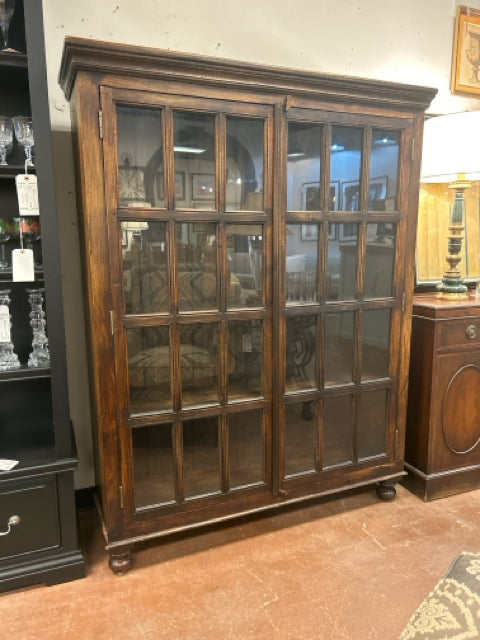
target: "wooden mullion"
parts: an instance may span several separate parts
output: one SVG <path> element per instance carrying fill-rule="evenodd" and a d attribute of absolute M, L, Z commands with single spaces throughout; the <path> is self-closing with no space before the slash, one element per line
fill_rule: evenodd
<path fill-rule="evenodd" d="M 184 467 L 183 444 L 183 428 L 182 423 L 176 419 L 172 426 L 172 436 L 174 456 L 174 474 L 175 494 L 175 498 L 178 503 L 182 503 L 185 499 L 184 478 Z"/>
<path fill-rule="evenodd" d="M 218 424 L 220 439 L 219 437 L 220 445 L 220 452 L 219 450 L 221 467 L 221 481 L 222 491 L 225 493 L 230 490 L 230 467 L 229 444 L 229 436 L 228 419 L 225 413 L 223 411 L 219 418 L 219 426 Z"/>
<path fill-rule="evenodd" d="M 174 118 L 173 111 L 171 107 L 166 106 L 164 110 L 164 126 L 163 128 L 164 142 L 165 198 L 166 208 L 170 211 L 174 209 L 175 195 L 175 183 L 174 148 Z"/>

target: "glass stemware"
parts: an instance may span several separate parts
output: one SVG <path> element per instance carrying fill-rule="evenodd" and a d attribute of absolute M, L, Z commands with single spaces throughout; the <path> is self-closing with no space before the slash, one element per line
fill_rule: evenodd
<path fill-rule="evenodd" d="M 4 43 L 4 47 L 2 51 L 12 52 L 17 50 L 12 49 L 8 47 L 8 32 L 11 20 L 14 12 L 15 6 L 15 0 L 0 0 L 0 26 L 2 33 Z"/>
<path fill-rule="evenodd" d="M 6 160 L 7 153 L 11 147 L 13 140 L 13 123 L 11 118 L 4 116 L 0 116 L 0 165 L 5 166 L 8 164 Z"/>
<path fill-rule="evenodd" d="M 50 363 L 50 357 L 48 343 L 48 339 L 46 333 L 46 326 L 45 313 L 43 309 L 44 294 L 45 288 L 39 288 L 37 289 L 26 289 L 31 310 L 29 314 L 30 318 L 30 323 L 33 332 L 32 351 L 29 356 L 28 363 L 28 367 L 48 367 Z"/>
<path fill-rule="evenodd" d="M 10 300 L 10 289 L 0 290 L 0 371 L 4 371 L 19 368 L 20 366 L 20 362 L 18 356 L 14 352 L 14 347 L 11 338 L 11 318 L 9 310 Z"/>
<path fill-rule="evenodd" d="M 22 236 L 22 247 L 25 241 L 25 248 L 31 250 L 35 253 L 33 244 L 39 240 L 41 236 L 40 224 L 37 218 L 14 218 L 14 232 L 17 234 Z M 36 261 L 34 266 L 37 268 L 41 268 L 41 263 Z"/>
<path fill-rule="evenodd" d="M 16 137 L 19 143 L 23 145 L 25 149 L 26 161 L 26 166 L 34 166 L 32 159 L 32 148 L 34 145 L 34 139 L 32 121 L 30 118 L 23 116 L 17 116 L 13 118 L 13 124 Z"/>

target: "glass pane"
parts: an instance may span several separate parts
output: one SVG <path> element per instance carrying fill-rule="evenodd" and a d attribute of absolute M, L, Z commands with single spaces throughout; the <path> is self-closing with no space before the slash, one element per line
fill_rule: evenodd
<path fill-rule="evenodd" d="M 159 171 L 163 176 L 164 153 L 162 135 L 162 112 L 157 109 L 135 107 L 117 106 L 117 123 L 118 129 L 117 142 L 119 206 L 166 206 L 163 191 L 160 193 L 156 187 L 156 176 Z"/>
<path fill-rule="evenodd" d="M 263 225 L 249 224 L 251 225 L 226 224 L 227 252 L 227 305 L 228 309 L 250 306 L 262 306 L 263 277 Z"/>
<path fill-rule="evenodd" d="M 156 313 L 167 312 L 169 308 L 168 247 L 166 237 L 166 226 L 165 222 L 125 221 L 120 223 L 122 239 L 123 269 L 124 292 L 125 298 L 125 314 Z"/>
<path fill-rule="evenodd" d="M 216 223 L 176 223 L 177 264 L 179 288 L 178 292 L 179 298 L 179 311 L 218 309 L 217 272 L 217 256 Z"/>
<path fill-rule="evenodd" d="M 355 298 L 357 271 L 357 253 L 358 231 L 359 224 L 354 223 L 334 223 L 329 226 L 328 257 L 326 275 L 326 283 L 327 299 L 331 301 L 338 300 L 351 300 Z"/>
<path fill-rule="evenodd" d="M 351 383 L 353 379 L 354 335 L 354 320 L 355 316 L 354 312 L 342 312 L 344 313 L 328 314 L 325 317 L 325 386 Z"/>
<path fill-rule="evenodd" d="M 249 397 L 259 397 L 263 395 L 263 321 L 259 320 L 229 322 L 227 326 L 228 358 L 228 395 L 229 401 Z"/>
<path fill-rule="evenodd" d="M 321 176 L 321 147 L 322 125 L 316 124 L 289 122 L 288 127 L 288 146 L 287 159 L 288 163 L 287 190 L 287 210 L 322 210 L 320 182 Z"/>
<path fill-rule="evenodd" d="M 391 316 L 390 308 L 364 311 L 363 318 L 362 366 L 362 380 L 376 379 L 388 377 L 389 373 L 390 330 Z"/>
<path fill-rule="evenodd" d="M 372 129 L 372 146 L 370 166 L 369 195 L 368 209 L 375 211 L 392 211 L 396 209 L 397 183 L 399 164 L 399 160 L 401 132 L 381 129 Z"/>
<path fill-rule="evenodd" d="M 317 280 L 318 248 L 319 224 L 288 224 L 287 229 L 286 285 L 287 297 L 287 303 L 309 303 L 317 301 Z"/>
<path fill-rule="evenodd" d="M 358 454 L 360 459 L 374 456 L 384 454 L 386 450 L 386 428 L 387 390 L 376 390 L 362 393 L 360 397 L 358 419 Z"/>
<path fill-rule="evenodd" d="M 221 488 L 220 479 L 220 461 L 218 421 L 216 417 L 205 418 L 185 421 L 183 425 L 183 437 L 184 487 L 186 499 L 219 492 Z"/>
<path fill-rule="evenodd" d="M 293 391 L 316 387 L 316 315 L 286 317 L 287 332 L 286 365 L 286 391 Z"/>
<path fill-rule="evenodd" d="M 252 484 L 262 483 L 264 479 L 264 449 L 263 426 L 263 413 L 260 409 L 241 413 L 236 413 L 228 416 L 230 475 L 230 484 L 231 488 Z"/>
<path fill-rule="evenodd" d="M 358 211 L 360 207 L 360 186 L 362 155 L 362 129 L 353 127 L 337 126 L 332 126 L 332 141 L 330 153 L 330 177 L 332 182 L 341 184 L 341 190 L 338 209 L 345 211 Z"/>
<path fill-rule="evenodd" d="M 219 367 L 218 350 L 218 325 L 214 323 L 197 323 L 180 326 L 180 361 L 182 392 L 182 406 L 219 402 L 218 390 Z"/>
<path fill-rule="evenodd" d="M 172 424 L 167 424 L 162 426 L 137 428 L 132 430 L 133 466 L 134 475 L 135 505 L 138 508 L 170 502 L 175 500 L 174 474 L 174 462 L 172 438 Z"/>
<path fill-rule="evenodd" d="M 171 359 L 168 327 L 147 327 L 145 328 L 127 330 L 128 359 L 130 394 L 130 408 L 131 414 L 135 414 L 170 409 L 172 405 L 170 381 L 171 377 Z"/>
<path fill-rule="evenodd" d="M 205 114 L 186 112 L 174 112 L 174 152 L 176 188 L 175 208 L 214 209 L 216 200 L 216 169 L 214 116 Z"/>
<path fill-rule="evenodd" d="M 315 443 L 315 426 L 313 401 L 300 403 L 286 406 L 285 458 L 285 476 L 290 476 L 295 474 L 315 471 L 316 450 Z"/>
<path fill-rule="evenodd" d="M 367 245 L 365 275 L 365 298 L 389 297 L 393 295 L 393 283 L 395 256 L 395 239 L 396 225 L 389 223 L 369 223 L 367 226 Z"/>
<path fill-rule="evenodd" d="M 226 205 L 227 211 L 236 210 L 262 211 L 264 207 L 263 180 L 264 170 L 264 121 L 232 117 L 227 117 L 227 172 Z"/>
<path fill-rule="evenodd" d="M 353 461 L 353 443 L 354 439 L 353 418 L 353 397 L 349 395 L 325 399 L 324 443 L 323 444 L 323 466 L 328 467 Z"/>

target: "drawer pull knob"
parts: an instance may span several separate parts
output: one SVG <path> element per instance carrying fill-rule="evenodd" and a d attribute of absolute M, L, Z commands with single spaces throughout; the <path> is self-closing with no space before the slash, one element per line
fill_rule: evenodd
<path fill-rule="evenodd" d="M 5 536 L 9 534 L 11 530 L 11 527 L 17 526 L 21 521 L 21 519 L 18 515 L 14 515 L 9 518 L 7 525 L 7 530 L 3 532 L 0 532 L 0 536 Z"/>
<path fill-rule="evenodd" d="M 475 325 L 471 324 L 472 325 L 468 325 L 466 329 L 466 335 L 469 339 L 473 339 L 476 338 L 477 334 L 477 330 Z"/>

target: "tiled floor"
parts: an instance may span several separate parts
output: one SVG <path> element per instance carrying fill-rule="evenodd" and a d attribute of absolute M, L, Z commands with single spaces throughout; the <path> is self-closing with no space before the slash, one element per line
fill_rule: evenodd
<path fill-rule="evenodd" d="M 399 486 L 397 499 L 392 503 L 378 501 L 373 487 L 238 522 L 138 547 L 134 555 L 134 569 L 123 577 L 114 576 L 107 567 L 98 521 L 93 510 L 80 511 L 81 544 L 86 556 L 88 576 L 84 579 L 50 587 L 41 586 L 7 593 L 0 596 L 0 637 L 21 640 L 126 640 L 166 638 L 172 640 L 294 639 L 299 640 L 396 640 L 411 614 L 446 571 L 460 550 L 480 551 L 480 490 L 426 503 Z"/>

